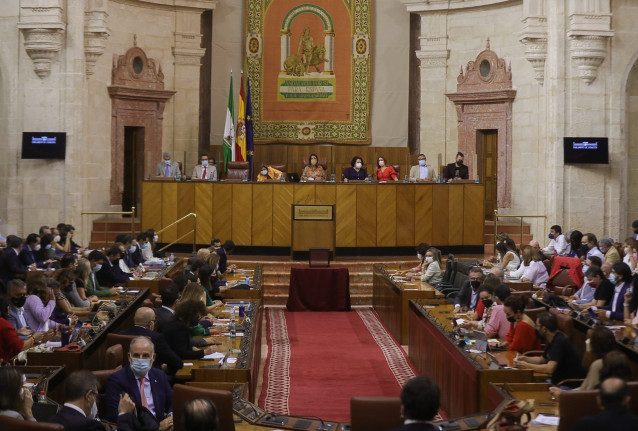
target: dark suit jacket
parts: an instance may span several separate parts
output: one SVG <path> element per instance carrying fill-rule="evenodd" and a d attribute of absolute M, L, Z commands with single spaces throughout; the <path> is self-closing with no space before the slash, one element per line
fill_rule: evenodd
<path fill-rule="evenodd" d="M 162 364 L 166 364 L 168 369 L 168 374 L 174 375 L 177 371 L 183 367 L 183 363 L 181 359 L 168 343 L 165 338 L 161 333 L 139 326 L 134 326 L 122 331 L 118 334 L 126 335 L 143 336 L 149 337 L 153 343 L 155 348 L 156 358 L 154 365 L 156 367 L 161 368 Z"/>
<path fill-rule="evenodd" d="M 138 245 L 135 251 L 136 252 L 131 253 L 132 263 L 133 261 L 134 266 L 138 266 L 139 264 L 144 262 L 144 259 L 142 255 L 141 246 Z"/>
<path fill-rule="evenodd" d="M 391 431 L 435 431 L 439 429 L 438 427 L 433 425 L 434 424 L 426 423 L 413 423 L 400 427 L 393 430 Z"/>
<path fill-rule="evenodd" d="M 222 274 L 226 272 L 227 268 L 227 257 L 226 250 L 222 247 L 220 247 L 215 250 L 217 254 L 218 254 L 220 258 L 219 263 L 219 267 L 218 269 Z"/>
<path fill-rule="evenodd" d="M 443 177 L 446 179 L 455 179 L 455 172 L 458 168 L 459 172 L 460 179 L 469 179 L 469 170 L 466 164 L 459 167 L 455 163 L 451 163 L 445 166 L 444 173 Z"/>
<path fill-rule="evenodd" d="M 170 311 L 163 307 L 154 309 L 158 326 L 157 328 L 158 332 L 163 333 L 166 326 L 171 319 L 172 319 L 173 315 Z"/>
<path fill-rule="evenodd" d="M 610 315 L 610 319 L 615 320 L 624 320 L 624 299 L 625 293 L 629 287 L 630 283 L 625 282 L 620 293 L 617 298 L 616 303 L 616 311 L 612 311 L 613 294 L 611 299 L 607 305 L 600 307 L 602 309 L 611 311 Z"/>
<path fill-rule="evenodd" d="M 31 249 L 28 245 L 24 245 L 21 251 L 18 256 L 20 261 L 23 265 L 28 266 L 35 263 L 38 267 L 42 267 L 45 265 L 43 261 L 39 259 L 35 251 Z"/>
<path fill-rule="evenodd" d="M 128 267 L 132 270 L 137 266 L 133 259 L 133 254 L 131 253 L 127 250 L 122 256 L 122 259 Z"/>
<path fill-rule="evenodd" d="M 193 350 L 190 338 L 189 329 L 187 325 L 180 321 L 175 320 L 170 322 L 165 326 L 164 333 L 166 340 L 178 355 L 183 359 L 201 359 L 204 355 L 204 350 Z"/>
<path fill-rule="evenodd" d="M 0 257 L 0 277 L 5 283 L 14 278 L 15 278 L 16 274 L 23 274 L 28 271 L 28 267 L 21 263 L 17 253 L 13 248 L 6 248 Z"/>
<path fill-rule="evenodd" d="M 59 412 L 48 420 L 50 422 L 60 424 L 64 426 L 66 431 L 104 431 L 105 428 L 100 421 L 94 419 L 90 419 L 83 415 L 79 412 L 65 405 Z M 133 431 L 133 418 L 132 414 L 125 414 L 117 416 L 117 428 L 121 431 Z"/>
<path fill-rule="evenodd" d="M 466 280 L 457 294 L 455 298 L 454 304 L 459 304 L 463 307 L 467 307 L 473 309 L 470 304 L 472 291 L 472 288 L 469 280 Z M 477 304 L 472 304 L 475 306 Z M 477 300 L 476 302 L 478 302 L 478 298 Z"/>
<path fill-rule="evenodd" d="M 100 286 L 112 287 L 116 284 L 122 284 L 126 283 L 129 279 L 129 275 L 122 272 L 119 267 L 118 260 L 112 263 L 105 257 L 101 269 L 96 274 L 97 280 Z"/>
<path fill-rule="evenodd" d="M 112 422 L 116 422 L 118 415 L 118 406 L 121 393 L 128 393 L 138 409 L 142 407 L 140 392 L 138 382 L 129 365 L 127 366 L 122 369 L 114 373 L 109 377 L 106 388 L 105 401 L 106 408 L 105 419 Z M 172 390 L 169 384 L 168 377 L 163 371 L 153 368 L 148 373 L 151 386 L 156 418 L 160 421 L 164 419 L 166 415 L 172 413 Z"/>
<path fill-rule="evenodd" d="M 618 406 L 605 409 L 604 411 L 595 416 L 581 417 L 575 424 L 573 429 L 580 431 L 634 431 L 638 429 L 638 416 L 629 413 L 625 407 Z"/>

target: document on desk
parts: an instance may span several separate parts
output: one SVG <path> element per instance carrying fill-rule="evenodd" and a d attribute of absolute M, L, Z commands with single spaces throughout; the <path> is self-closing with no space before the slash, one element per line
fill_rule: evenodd
<path fill-rule="evenodd" d="M 238 337 L 243 337 L 244 335 L 244 333 L 242 332 L 237 332 L 236 335 Z M 229 332 L 225 332 L 221 334 L 224 336 L 230 336 L 230 333 Z"/>
<path fill-rule="evenodd" d="M 533 425 L 541 425 L 558 426 L 559 424 L 559 417 L 555 416 L 539 414 L 532 422 Z"/>
<path fill-rule="evenodd" d="M 220 352 L 216 352 L 208 355 L 206 355 L 201 359 L 209 360 L 220 359 L 224 358 L 225 354 L 226 353 Z"/>

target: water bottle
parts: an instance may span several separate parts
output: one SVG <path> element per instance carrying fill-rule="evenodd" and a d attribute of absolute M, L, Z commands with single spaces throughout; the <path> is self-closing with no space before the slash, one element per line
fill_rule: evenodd
<path fill-rule="evenodd" d="M 245 283 L 246 285 L 250 285 L 250 278 L 251 277 L 247 276 L 245 278 Z"/>
<path fill-rule="evenodd" d="M 38 399 L 36 400 L 40 403 L 46 403 L 47 401 L 46 394 L 44 390 L 40 390 L 38 394 Z"/>
<path fill-rule="evenodd" d="M 404 176 L 404 183 L 408 183 L 409 182 L 409 178 L 407 174 Z"/>
<path fill-rule="evenodd" d="M 179 182 L 180 180 L 180 175 L 176 173 L 175 176 L 175 181 Z"/>
<path fill-rule="evenodd" d="M 478 184 L 480 183 L 479 175 L 477 174 L 475 179 L 475 183 Z"/>
<path fill-rule="evenodd" d="M 64 327 L 62 330 L 61 335 L 61 346 L 63 347 L 69 344 L 70 336 L 70 335 L 68 327 Z"/>
<path fill-rule="evenodd" d="M 170 263 L 173 263 L 174 261 L 174 253 L 171 253 L 170 256 Z"/>
<path fill-rule="evenodd" d="M 243 178 L 242 179 L 243 182 L 248 182 L 248 178 L 247 174 L 244 174 Z"/>
<path fill-rule="evenodd" d="M 233 305 L 231 308 L 230 314 L 230 318 L 229 331 L 231 340 L 234 340 L 236 337 L 236 329 L 235 314 L 235 310 Z"/>
<path fill-rule="evenodd" d="M 245 316 L 245 306 L 244 301 L 240 301 L 239 310 L 239 316 L 240 318 L 244 318 Z"/>
<path fill-rule="evenodd" d="M 283 182 L 281 183 L 285 182 L 285 178 L 283 172 L 280 176 L 280 182 Z"/>
<path fill-rule="evenodd" d="M 441 174 L 437 174 L 436 181 L 436 183 L 440 183 L 441 182 L 440 175 Z"/>
<path fill-rule="evenodd" d="M 334 183 L 336 181 L 336 177 L 334 173 L 332 173 L 330 177 L 330 182 Z"/>

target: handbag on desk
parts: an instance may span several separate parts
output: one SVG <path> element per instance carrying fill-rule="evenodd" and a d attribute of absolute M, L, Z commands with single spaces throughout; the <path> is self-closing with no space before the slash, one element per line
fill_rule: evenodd
<path fill-rule="evenodd" d="M 531 413 L 534 409 L 534 407 L 530 402 L 523 400 L 511 400 L 499 411 L 495 415 L 488 423 L 486 427 L 488 431 L 522 431 L 527 430 L 531 419 Z M 523 425 L 523 417 L 528 418 Z"/>

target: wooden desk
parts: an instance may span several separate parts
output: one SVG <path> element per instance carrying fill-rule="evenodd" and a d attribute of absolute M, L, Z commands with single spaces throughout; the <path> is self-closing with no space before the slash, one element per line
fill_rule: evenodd
<path fill-rule="evenodd" d="M 457 346 L 455 341 L 450 338 L 449 334 L 453 327 L 451 321 L 453 305 L 442 305 L 431 308 L 426 308 L 420 304 L 423 300 L 410 301 L 409 328 L 409 357 L 420 375 L 428 376 L 439 385 L 441 392 L 441 408 L 448 413 L 450 417 L 466 416 L 481 411 L 492 409 L 498 405 L 488 399 L 489 382 L 533 382 L 533 374 L 532 370 L 506 369 L 489 369 L 491 359 L 487 355 L 470 353 Z M 506 351 L 494 353 L 499 363 L 511 365 L 517 352 Z"/>
<path fill-rule="evenodd" d="M 249 392 L 248 399 L 254 403 L 261 356 L 261 345 L 263 310 L 262 301 L 252 301 L 250 307 L 246 312 L 246 316 L 250 318 L 251 324 L 245 326 L 244 337 L 237 337 L 233 340 L 226 336 L 222 337 L 216 337 L 215 341 L 222 343 L 216 347 L 218 352 L 227 352 L 232 349 L 232 353 L 229 357 L 238 359 L 234 364 L 228 364 L 223 368 L 217 368 L 218 360 L 198 360 L 184 361 L 194 364 L 190 366 L 186 366 L 177 372 L 176 377 L 182 380 L 189 380 L 193 382 L 227 382 L 248 383 Z"/>
<path fill-rule="evenodd" d="M 422 299 L 429 303 L 436 304 L 445 303 L 445 296 L 426 282 L 416 281 L 405 281 L 400 278 L 394 278 L 394 274 L 399 268 L 390 269 L 376 263 L 373 267 L 373 307 L 381 320 L 395 339 L 403 345 L 408 344 L 409 328 L 409 301 L 415 299 Z"/>
<path fill-rule="evenodd" d="M 136 295 L 130 294 L 126 295 L 130 302 L 124 307 L 119 309 L 115 317 L 110 321 L 91 339 L 84 340 L 87 344 L 79 351 L 64 351 L 42 352 L 31 350 L 27 351 L 28 365 L 45 366 L 65 366 L 67 374 L 80 369 L 95 370 L 105 369 L 105 348 L 103 343 L 106 338 L 106 334 L 112 332 L 116 333 L 126 328 L 133 326 L 133 319 L 135 311 L 149 295 L 148 290 L 140 290 Z"/>
<path fill-rule="evenodd" d="M 225 300 L 247 299 L 250 300 L 261 300 L 263 296 L 263 288 L 262 265 L 253 265 L 241 263 L 234 273 L 224 275 L 224 279 L 230 282 L 245 283 L 245 278 L 249 277 L 250 290 L 244 289 L 227 289 L 222 295 Z"/>
<path fill-rule="evenodd" d="M 293 204 L 312 204 L 335 205 L 336 247 L 413 247 L 422 242 L 443 246 L 483 246 L 484 219 L 483 215 L 484 185 L 471 183 L 438 184 L 434 183 L 412 184 L 397 183 L 391 184 L 295 183 L 193 182 L 175 182 L 143 181 L 141 201 L 141 229 L 153 228 L 157 230 L 191 212 L 198 214 L 197 227 L 197 243 L 207 244 L 213 235 L 234 241 L 237 246 L 291 247 L 291 208 Z M 181 223 L 161 233 L 161 242 L 171 242 L 192 230 L 192 223 Z"/>
<path fill-rule="evenodd" d="M 148 289 L 151 294 L 161 294 L 161 279 L 171 279 L 176 275 L 182 272 L 187 263 L 187 259 L 183 258 L 176 258 L 174 263 L 170 266 L 166 266 L 161 269 L 151 269 L 150 267 L 146 267 L 146 277 L 151 279 L 139 279 L 127 281 L 126 286 L 127 288 L 140 289 Z"/>
<path fill-rule="evenodd" d="M 511 290 L 516 291 L 529 291 L 533 290 L 533 283 L 529 282 L 525 282 L 518 280 L 508 280 L 506 277 L 505 282 L 505 283 Z"/>

